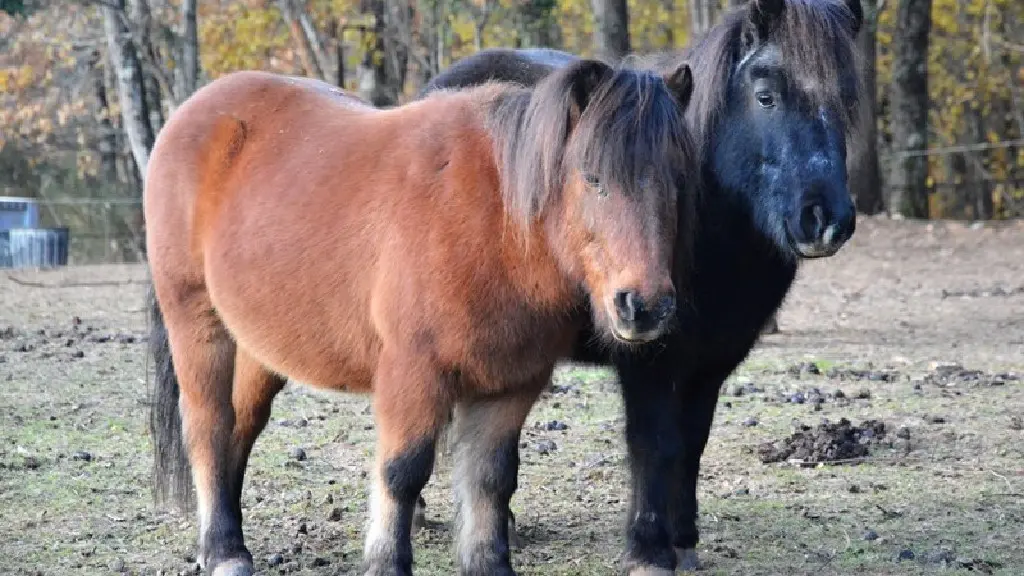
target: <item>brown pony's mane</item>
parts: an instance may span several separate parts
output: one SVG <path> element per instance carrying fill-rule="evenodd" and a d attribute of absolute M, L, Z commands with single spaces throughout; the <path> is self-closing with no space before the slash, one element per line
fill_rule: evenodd
<path fill-rule="evenodd" d="M 769 33 L 771 42 L 779 46 L 790 81 L 805 90 L 811 105 L 836 111 L 847 130 L 855 126 L 856 109 L 861 91 L 854 37 L 852 33 L 855 16 L 841 0 L 786 0 L 782 15 Z M 723 16 L 722 24 L 713 28 L 681 54 L 662 54 L 657 57 L 658 68 L 678 62 L 680 58 L 689 61 L 694 73 L 694 91 L 686 113 L 695 137 L 705 152 L 708 137 L 725 108 L 730 76 L 733 72 L 744 44 L 743 34 L 747 24 L 750 7 L 744 4 Z"/>
<path fill-rule="evenodd" d="M 525 230 L 544 209 L 557 199 L 573 167 L 585 169 L 603 182 L 638 183 L 645 177 L 666 181 L 696 158 L 695 145 L 687 130 L 676 100 L 661 77 L 652 72 L 620 68 L 612 69 L 589 95 L 581 114 L 572 77 L 573 65 L 553 73 L 533 88 L 513 87 L 499 92 L 490 104 L 487 123 L 494 141 L 496 158 L 501 176 L 501 193 L 509 217 Z M 668 165 L 668 154 L 677 154 L 675 161 Z M 636 187 L 625 186 L 624 193 Z M 663 168 L 662 174 L 651 168 Z"/>

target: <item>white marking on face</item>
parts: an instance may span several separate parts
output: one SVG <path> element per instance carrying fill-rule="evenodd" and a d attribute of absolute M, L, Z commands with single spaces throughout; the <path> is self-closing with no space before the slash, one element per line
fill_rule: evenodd
<path fill-rule="evenodd" d="M 836 224 L 830 224 L 826 229 L 823 235 L 822 242 L 825 246 L 832 246 L 834 240 L 837 233 L 838 227 Z"/>
<path fill-rule="evenodd" d="M 808 166 L 814 168 L 826 169 L 831 168 L 833 163 L 827 154 L 819 151 L 812 154 L 808 161 Z"/>

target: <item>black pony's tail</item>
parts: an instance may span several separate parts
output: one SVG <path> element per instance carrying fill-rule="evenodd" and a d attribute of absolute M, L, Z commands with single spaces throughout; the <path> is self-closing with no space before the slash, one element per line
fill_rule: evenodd
<path fill-rule="evenodd" d="M 155 369 L 154 384 L 150 399 L 150 430 L 154 446 L 154 496 L 158 503 L 169 502 L 175 504 L 183 511 L 191 510 L 193 499 L 191 471 L 184 440 L 179 402 L 179 386 L 172 360 L 166 327 L 154 290 L 150 287 L 148 300 L 151 324 L 149 346 Z"/>

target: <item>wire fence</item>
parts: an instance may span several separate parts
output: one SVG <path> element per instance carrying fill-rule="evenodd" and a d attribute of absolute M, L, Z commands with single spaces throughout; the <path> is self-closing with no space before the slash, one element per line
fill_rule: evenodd
<path fill-rule="evenodd" d="M 73 265 L 109 263 L 135 263 L 143 261 L 144 223 L 141 198 L 63 198 L 59 199 L 38 199 L 40 227 L 66 227 L 69 231 L 68 264 Z"/>
<path fill-rule="evenodd" d="M 136 263 L 144 260 L 144 223 L 141 199 L 123 196 L 109 197 L 50 197 L 33 199 L 37 206 L 40 227 L 60 227 L 69 229 L 68 265 L 111 263 Z M 1024 169 L 1014 169 L 1009 178 L 995 178 L 984 170 L 971 172 L 968 178 L 958 177 L 929 183 L 930 204 L 944 217 L 968 219 L 985 218 L 1024 218 Z M 950 158 L 967 154 L 974 155 L 1000 149 L 1024 148 L 1024 139 L 991 143 L 987 142 L 909 151 L 898 151 L 880 155 L 883 165 L 907 157 L 938 156 Z M 887 184 L 882 197 L 887 198 L 893 187 Z"/>

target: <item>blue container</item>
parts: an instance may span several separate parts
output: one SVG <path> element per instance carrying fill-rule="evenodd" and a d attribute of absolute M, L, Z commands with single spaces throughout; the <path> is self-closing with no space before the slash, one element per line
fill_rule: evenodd
<path fill-rule="evenodd" d="M 8 243 L 11 263 L 11 268 L 49 268 L 67 265 L 69 240 L 69 228 L 16 228 L 8 231 L 9 239 Z"/>
<path fill-rule="evenodd" d="M 39 206 L 36 199 L 31 198 L 0 196 L 0 230 L 5 230 L 17 228 L 35 228 L 39 226 Z"/>
<path fill-rule="evenodd" d="M 12 263 L 11 254 L 9 248 L 9 230 L 4 229 L 0 231 L 0 268 L 12 268 Z"/>

